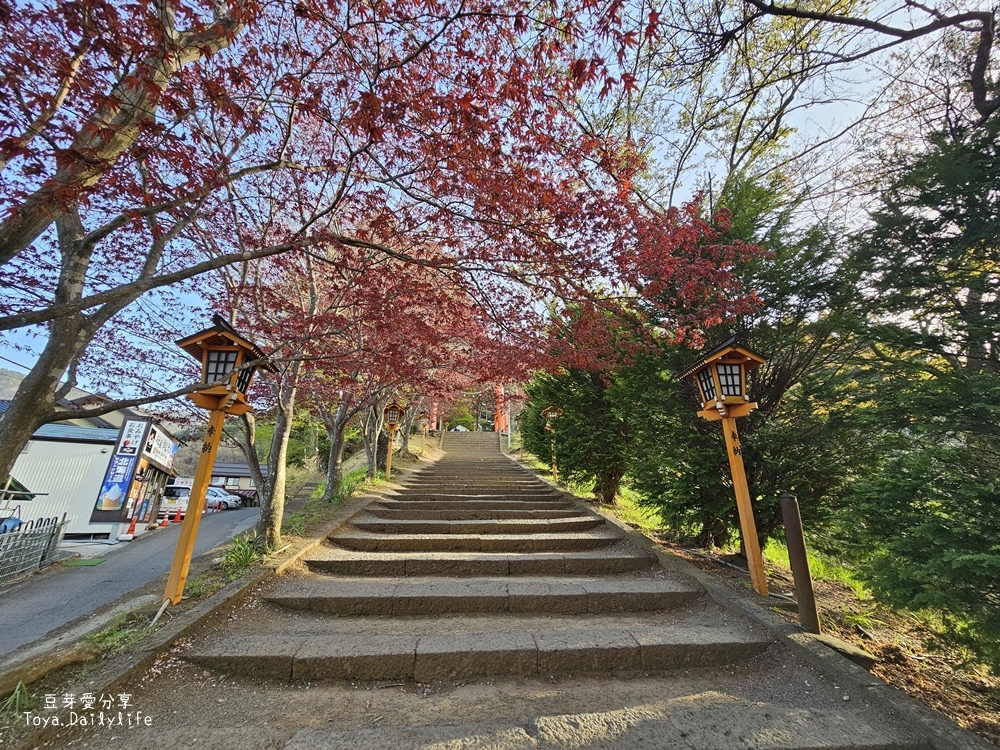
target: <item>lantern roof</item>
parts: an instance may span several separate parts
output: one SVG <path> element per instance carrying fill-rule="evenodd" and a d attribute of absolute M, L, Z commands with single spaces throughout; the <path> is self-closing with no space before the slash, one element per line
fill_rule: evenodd
<path fill-rule="evenodd" d="M 208 348 L 226 346 L 237 346 L 247 351 L 253 360 L 264 360 L 257 366 L 273 373 L 279 372 L 273 364 L 266 361 L 267 357 L 259 347 L 241 335 L 223 318 L 215 313 L 212 320 L 214 326 L 176 341 L 177 345 L 196 360 L 202 361 L 203 351 Z"/>
<path fill-rule="evenodd" d="M 737 337 L 733 335 L 707 352 L 696 362 L 678 374 L 678 379 L 682 380 L 691 376 L 711 363 L 721 359 L 732 361 L 736 359 L 741 359 L 747 371 L 755 369 L 767 361 L 761 355 L 737 342 Z"/>

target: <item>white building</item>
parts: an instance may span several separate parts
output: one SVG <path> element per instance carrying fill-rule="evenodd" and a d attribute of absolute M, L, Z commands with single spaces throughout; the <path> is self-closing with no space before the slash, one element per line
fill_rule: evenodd
<path fill-rule="evenodd" d="M 119 433 L 119 429 L 50 424 L 38 429 L 15 463 L 11 475 L 32 493 L 37 493 L 33 500 L 10 499 L 7 508 L 25 522 L 42 518 L 66 516 L 70 522 L 66 530 L 66 535 L 80 537 L 113 538 L 117 537 L 119 524 L 91 524 L 90 519 Z M 0 510 L 0 515 L 8 515 L 7 511 Z"/>
<path fill-rule="evenodd" d="M 44 425 L 36 431 L 14 464 L 10 476 L 34 496 L 30 499 L 16 494 L 0 500 L 0 519 L 14 514 L 23 522 L 52 517 L 67 519 L 66 538 L 116 539 L 130 528 L 132 517 L 136 518 L 134 535 L 144 533 L 155 520 L 166 481 L 174 473 L 171 468 L 176 441 L 161 427 L 130 413 L 123 416 L 120 427 L 99 427 L 60 423 Z M 123 464 L 124 470 L 117 477 L 112 460 Z M 7 403 L 0 401 L 1 410 Z"/>

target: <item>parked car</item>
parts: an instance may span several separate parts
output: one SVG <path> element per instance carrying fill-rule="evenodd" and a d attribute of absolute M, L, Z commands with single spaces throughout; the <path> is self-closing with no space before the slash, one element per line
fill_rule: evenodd
<path fill-rule="evenodd" d="M 242 500 L 239 496 L 231 494 L 222 488 L 209 486 L 207 490 L 206 502 L 206 506 L 219 508 L 225 510 L 238 508 L 242 507 Z"/>
<path fill-rule="evenodd" d="M 158 516 L 161 520 L 165 517 L 173 519 L 179 509 L 182 518 L 185 514 L 190 499 L 191 487 L 185 487 L 169 486 L 165 488 Z M 242 501 L 240 497 L 230 494 L 222 488 L 211 486 L 207 489 L 205 507 L 225 510 L 238 508 L 242 507 Z"/>

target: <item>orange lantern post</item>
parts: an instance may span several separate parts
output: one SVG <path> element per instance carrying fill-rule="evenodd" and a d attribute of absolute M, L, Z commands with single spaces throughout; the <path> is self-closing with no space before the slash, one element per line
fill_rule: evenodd
<path fill-rule="evenodd" d="M 258 367 L 276 373 L 277 369 L 266 361 L 266 355 L 254 344 L 242 336 L 220 316 L 214 315 L 212 327 L 176 342 L 181 349 L 202 363 L 202 381 L 203 387 L 188 396 L 197 406 L 210 410 L 209 422 L 191 489 L 188 507 L 184 517 L 167 584 L 164 604 L 177 604 L 182 597 L 213 466 L 221 438 L 226 414 L 243 414 L 251 410 L 246 395 Z"/>
<path fill-rule="evenodd" d="M 429 416 L 426 411 L 422 411 L 418 416 L 418 426 L 422 433 L 421 454 L 423 454 L 427 440 L 429 423 Z"/>
<path fill-rule="evenodd" d="M 735 419 L 747 415 L 757 408 L 757 404 L 750 401 L 746 387 L 746 374 L 763 364 L 766 360 L 758 354 L 739 344 L 734 335 L 708 352 L 697 362 L 679 374 L 680 379 L 693 378 L 697 384 L 702 405 L 698 415 L 709 421 L 721 421 L 733 480 L 744 548 L 746 553 L 751 580 L 754 589 L 759 595 L 768 596 L 768 588 L 742 456 L 742 449 Z"/>
<path fill-rule="evenodd" d="M 402 420 L 404 412 L 404 407 L 394 401 L 385 407 L 384 414 L 384 420 L 389 430 L 389 437 L 386 461 L 386 479 L 391 479 L 391 466 L 395 435 L 397 429 Z"/>
<path fill-rule="evenodd" d="M 558 471 L 556 459 L 556 453 L 555 430 L 552 422 L 563 414 L 563 410 L 560 407 L 550 406 L 541 411 L 541 415 L 545 417 L 546 421 L 545 430 L 550 433 L 551 461 L 553 480 L 558 484 Z"/>

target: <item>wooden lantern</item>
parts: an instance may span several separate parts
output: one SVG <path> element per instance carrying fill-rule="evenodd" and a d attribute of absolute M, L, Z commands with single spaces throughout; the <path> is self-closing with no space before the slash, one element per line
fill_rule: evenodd
<path fill-rule="evenodd" d="M 246 396 L 257 368 L 262 367 L 276 374 L 277 370 L 272 364 L 265 362 L 266 356 L 257 346 L 242 336 L 218 314 L 213 319 L 213 326 L 176 342 L 185 352 L 202 363 L 201 382 L 206 386 L 188 396 L 199 407 L 211 410 L 220 410 L 230 414 L 243 414 L 250 410 Z M 252 361 L 260 364 L 247 366 Z"/>
<path fill-rule="evenodd" d="M 747 374 L 764 363 L 765 359 L 751 350 L 737 343 L 735 335 L 708 352 L 697 362 L 679 374 L 679 379 L 694 378 L 697 385 L 703 408 L 697 413 L 706 420 L 717 421 L 727 416 L 736 418 L 747 415 L 757 407 L 756 403 L 751 402 L 747 393 Z"/>

